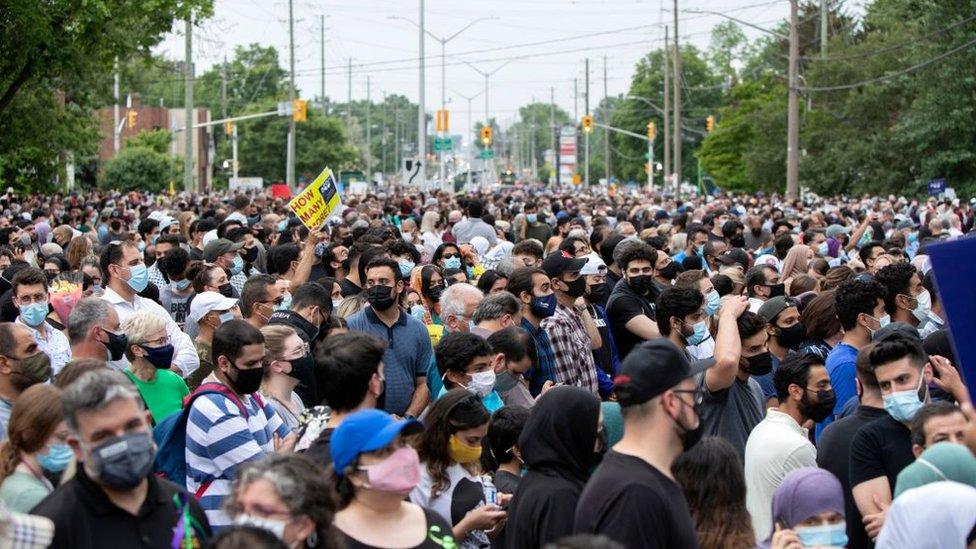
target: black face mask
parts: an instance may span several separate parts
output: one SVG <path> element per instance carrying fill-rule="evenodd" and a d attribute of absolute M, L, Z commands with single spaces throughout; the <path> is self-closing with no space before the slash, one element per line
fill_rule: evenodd
<path fill-rule="evenodd" d="M 257 260 L 258 254 L 258 250 L 257 245 L 253 247 L 244 249 L 245 251 L 243 255 L 243 258 L 246 263 L 253 264 Z"/>
<path fill-rule="evenodd" d="M 291 370 L 287 375 L 301 382 L 309 378 L 314 367 L 314 360 L 310 354 L 307 354 L 299 358 L 287 361 L 291 364 Z"/>
<path fill-rule="evenodd" d="M 438 302 L 444 290 L 443 284 L 440 284 L 429 287 L 426 296 L 433 302 Z"/>
<path fill-rule="evenodd" d="M 572 282 L 562 281 L 568 288 L 563 292 L 569 296 L 575 298 L 581 297 L 586 291 L 586 281 L 584 277 L 581 276 Z"/>
<path fill-rule="evenodd" d="M 259 389 L 264 375 L 265 369 L 263 365 L 259 368 L 247 369 L 241 369 L 231 362 L 231 368 L 236 372 L 231 380 L 234 391 L 241 395 L 246 395 L 255 393 Z"/>
<path fill-rule="evenodd" d="M 103 329 L 108 338 L 108 341 L 103 343 L 110 355 L 110 360 L 115 361 L 121 360 L 124 355 L 124 351 L 128 342 L 126 334 L 117 334 Z"/>
<path fill-rule="evenodd" d="M 232 298 L 233 296 L 233 289 L 232 285 L 228 282 L 218 287 L 219 293 L 225 297 Z"/>
<path fill-rule="evenodd" d="M 680 436 L 682 443 L 683 451 L 686 452 L 692 449 L 700 440 L 704 433 L 703 422 L 700 415 L 699 416 L 697 407 L 693 407 L 695 414 L 698 419 L 698 425 L 695 429 L 690 429 L 677 419 L 675 420 L 677 424 L 682 430 L 683 432 Z M 688 406 L 683 400 L 682 402 L 682 406 Z"/>
<path fill-rule="evenodd" d="M 350 235 L 344 236 L 341 240 L 342 245 L 347 248 L 351 247 L 353 245 L 354 241 L 353 237 Z M 344 268 L 348 268 L 347 266 Z"/>
<path fill-rule="evenodd" d="M 606 283 L 600 283 L 589 286 L 589 300 L 593 303 L 599 304 L 601 306 L 605 304 L 610 294 L 609 289 Z"/>
<path fill-rule="evenodd" d="M 779 344 L 788 349 L 793 350 L 798 349 L 800 345 L 806 337 L 805 328 L 803 324 L 799 322 L 787 328 L 777 327 L 779 330 L 777 337 Z"/>
<path fill-rule="evenodd" d="M 770 293 L 769 298 L 771 298 L 785 295 L 785 287 L 784 283 L 775 284 L 767 285 L 765 286 L 770 289 Z"/>
<path fill-rule="evenodd" d="M 367 289 L 366 294 L 367 301 L 374 310 L 379 311 L 385 311 L 390 309 L 395 304 L 395 300 L 393 296 L 393 288 L 389 286 L 376 285 Z"/>
<path fill-rule="evenodd" d="M 341 268 L 347 272 L 350 270 L 350 259 L 347 257 L 346 259 L 342 260 L 341 264 Z"/>
<path fill-rule="evenodd" d="M 821 422 L 825 419 L 832 413 L 836 403 L 836 396 L 833 389 L 822 390 L 816 391 L 818 401 L 814 402 L 810 402 L 808 398 L 808 393 L 814 391 L 804 388 L 805 392 L 803 397 L 800 401 L 798 407 L 801 414 L 817 423 Z"/>
<path fill-rule="evenodd" d="M 641 275 L 628 278 L 628 283 L 634 291 L 643 296 L 648 294 L 654 287 L 654 278 L 650 275 Z"/>
<path fill-rule="evenodd" d="M 768 351 L 746 358 L 749 366 L 745 369 L 750 375 L 757 376 L 765 375 L 771 372 L 772 368 L 772 359 L 771 355 Z"/>
<path fill-rule="evenodd" d="M 661 277 L 665 279 L 670 281 L 675 279 L 679 273 L 679 266 L 676 262 L 672 262 L 665 267 L 659 271 Z"/>
<path fill-rule="evenodd" d="M 758 227 L 760 228 L 751 228 L 751 231 L 753 235 L 757 237 L 761 235 L 762 233 L 762 227 Z"/>
<path fill-rule="evenodd" d="M 744 235 L 737 235 L 730 238 L 730 245 L 735 248 L 744 248 L 745 244 Z"/>

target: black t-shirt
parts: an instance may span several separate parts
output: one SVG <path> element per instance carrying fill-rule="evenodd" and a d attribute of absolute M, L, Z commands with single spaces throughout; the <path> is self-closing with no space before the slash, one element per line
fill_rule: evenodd
<path fill-rule="evenodd" d="M 410 549 L 442 549 L 445 547 L 458 547 L 452 535 L 452 527 L 445 522 L 440 516 L 430 510 L 424 509 L 427 526 L 427 534 L 422 542 L 409 548 Z M 341 530 L 338 530 L 340 536 L 346 549 L 381 549 L 381 548 L 362 543 L 354 539 Z"/>
<path fill-rule="evenodd" d="M 645 340 L 630 331 L 624 325 L 638 315 L 645 315 L 653 321 L 656 319 L 655 310 L 653 303 L 633 290 L 626 280 L 621 280 L 614 288 L 608 300 L 606 309 L 615 343 L 616 343 L 619 357 L 622 361 L 633 347 Z"/>
<path fill-rule="evenodd" d="M 861 405 L 851 415 L 835 421 L 826 427 L 820 437 L 817 447 L 817 463 L 819 467 L 832 473 L 837 477 L 843 488 L 847 521 L 848 549 L 865 549 L 873 546 L 863 527 L 862 517 L 852 497 L 850 479 L 851 450 L 854 438 L 858 430 L 869 423 L 887 415 L 884 409 Z"/>
<path fill-rule="evenodd" d="M 352 282 L 348 278 L 344 278 L 340 284 L 341 292 L 343 298 L 351 296 L 357 295 L 363 291 L 361 287 Z"/>
<path fill-rule="evenodd" d="M 619 453 L 611 450 L 606 455 L 584 489 L 576 508 L 574 531 L 578 533 L 602 534 L 630 549 L 697 549 L 698 545 L 696 532 L 683 491 L 677 483 L 640 458 Z"/>
<path fill-rule="evenodd" d="M 886 476 L 893 495 L 898 474 L 915 460 L 912 450 L 911 430 L 888 414 L 865 425 L 858 430 L 852 442 L 849 481 L 852 488 L 863 482 L 882 476 Z"/>
<path fill-rule="evenodd" d="M 514 494 L 522 477 L 513 474 L 507 471 L 498 470 L 495 475 L 493 483 L 498 493 Z"/>

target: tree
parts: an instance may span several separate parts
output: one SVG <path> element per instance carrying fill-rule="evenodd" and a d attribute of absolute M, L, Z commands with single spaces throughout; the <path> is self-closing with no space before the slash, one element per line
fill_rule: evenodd
<path fill-rule="evenodd" d="M 167 188 L 169 183 L 176 175 L 173 159 L 167 155 L 145 146 L 128 146 L 120 152 L 118 156 L 106 162 L 101 174 L 100 183 L 101 188 L 123 191 L 138 190 L 142 191 L 161 192 Z"/>
<path fill-rule="evenodd" d="M 748 43 L 747 37 L 738 25 L 730 21 L 725 21 L 715 26 L 712 30 L 709 48 L 707 55 L 707 60 L 711 71 L 721 78 L 723 82 L 730 83 L 736 80 L 738 75 L 734 66 L 736 59 L 740 57 Z"/>

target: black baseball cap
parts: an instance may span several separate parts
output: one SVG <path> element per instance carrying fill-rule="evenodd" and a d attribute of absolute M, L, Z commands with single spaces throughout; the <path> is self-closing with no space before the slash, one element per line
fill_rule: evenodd
<path fill-rule="evenodd" d="M 631 351 L 624 360 L 619 374 L 614 378 L 615 392 L 619 404 L 623 407 L 642 404 L 673 388 L 684 379 L 698 375 L 713 365 L 715 361 L 711 358 L 690 363 L 685 353 L 668 339 L 662 337 L 642 343 Z"/>
<path fill-rule="evenodd" d="M 751 261 L 748 253 L 744 250 L 740 248 L 733 248 L 715 258 L 718 262 L 724 265 L 734 265 L 736 264 L 741 265 L 744 271 L 749 269 Z"/>
<path fill-rule="evenodd" d="M 571 272 L 579 272 L 588 261 L 587 257 L 577 258 L 567 251 L 561 251 L 557 250 L 545 257 L 542 266 L 543 269 L 550 278 L 556 277 L 564 273 Z"/>

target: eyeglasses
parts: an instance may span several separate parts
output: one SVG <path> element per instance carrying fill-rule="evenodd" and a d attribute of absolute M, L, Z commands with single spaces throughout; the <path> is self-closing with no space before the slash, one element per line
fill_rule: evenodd
<path fill-rule="evenodd" d="M 671 392 L 678 393 L 685 393 L 693 395 L 693 402 L 695 406 L 700 405 L 703 401 L 703 391 L 698 388 L 694 389 L 675 389 Z"/>
<path fill-rule="evenodd" d="M 451 259 L 456 257 L 460 257 L 459 254 L 453 253 L 447 253 L 440 256 L 444 259 Z"/>

